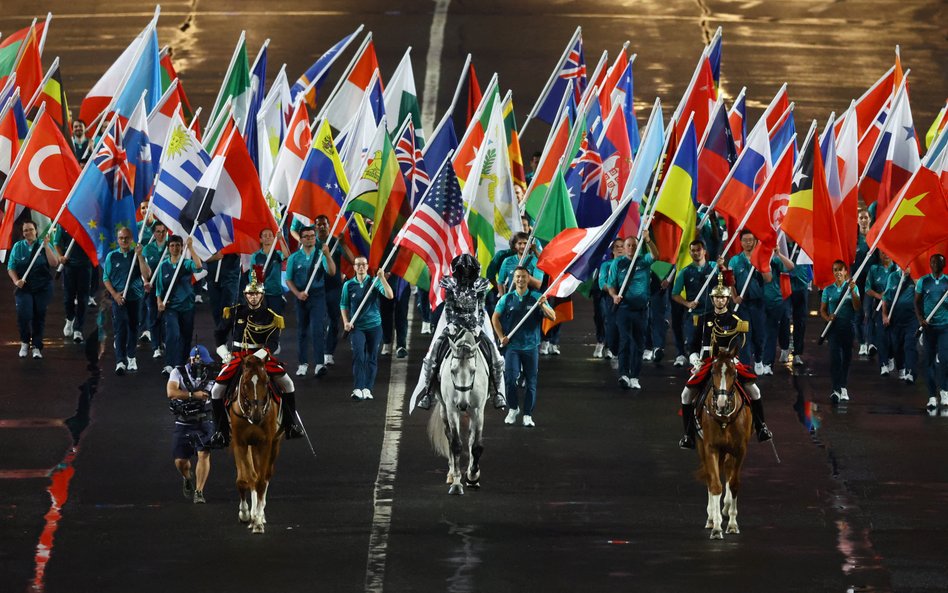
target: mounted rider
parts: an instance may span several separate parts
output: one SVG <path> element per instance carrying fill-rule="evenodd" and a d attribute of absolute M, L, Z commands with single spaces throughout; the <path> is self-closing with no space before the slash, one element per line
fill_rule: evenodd
<path fill-rule="evenodd" d="M 488 313 L 485 308 L 485 298 L 491 284 L 480 276 L 480 265 L 477 259 L 469 254 L 461 254 L 453 259 L 451 264 L 452 276 L 441 279 L 440 285 L 445 291 L 444 311 L 438 322 L 430 348 L 423 361 L 421 376 L 412 396 L 418 407 L 427 410 L 436 400 L 431 391 L 432 381 L 437 375 L 440 364 L 448 350 L 448 335 L 454 335 L 461 329 L 467 329 L 476 335 L 479 347 L 489 363 L 490 373 L 490 385 L 494 407 L 499 410 L 507 405 L 504 389 L 504 360 L 494 340 Z"/>
<path fill-rule="evenodd" d="M 688 381 L 681 395 L 681 410 L 685 433 L 679 443 L 680 448 L 694 449 L 696 432 L 695 409 L 696 397 L 704 394 L 711 375 L 712 364 L 719 351 L 739 352 L 750 329 L 748 321 L 741 319 L 730 307 L 732 293 L 730 286 L 725 285 L 724 274 L 719 272 L 717 286 L 711 290 L 712 311 L 697 318 L 691 346 L 691 363 L 696 369 Z M 750 367 L 735 359 L 738 384 L 749 397 L 754 426 L 759 442 L 770 440 L 773 435 L 765 423 L 760 391 L 756 384 L 757 376 Z"/>
<path fill-rule="evenodd" d="M 239 380 L 240 370 L 244 357 L 254 355 L 261 351 L 266 354 L 266 370 L 272 382 L 280 389 L 282 405 L 282 425 L 287 439 L 299 438 L 304 434 L 297 420 L 294 387 L 283 366 L 272 354 L 278 348 L 280 332 L 285 327 L 284 318 L 263 305 L 264 291 L 255 266 L 250 275 L 250 280 L 244 290 L 245 302 L 223 309 L 222 321 L 215 331 L 216 350 L 224 362 L 212 392 L 212 408 L 216 429 L 210 444 L 216 449 L 229 445 L 230 435 L 224 397 L 235 379 Z"/>

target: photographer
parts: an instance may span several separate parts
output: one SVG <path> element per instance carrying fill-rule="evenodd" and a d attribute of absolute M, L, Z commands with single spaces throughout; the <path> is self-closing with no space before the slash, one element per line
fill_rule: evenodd
<path fill-rule="evenodd" d="M 216 374 L 209 372 L 208 366 L 213 362 L 207 349 L 200 344 L 191 349 L 188 364 L 176 367 L 171 371 L 167 385 L 167 393 L 171 410 L 175 417 L 175 426 L 173 436 L 173 452 L 175 465 L 183 479 L 183 495 L 197 504 L 205 503 L 203 491 L 210 469 L 210 450 L 206 447 L 213 433 L 213 425 L 208 416 L 208 406 L 209 398 Z M 193 471 L 191 459 L 197 454 L 196 470 Z"/>

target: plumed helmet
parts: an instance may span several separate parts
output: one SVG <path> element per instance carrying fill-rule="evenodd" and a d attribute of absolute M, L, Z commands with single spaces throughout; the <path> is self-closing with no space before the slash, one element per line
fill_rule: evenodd
<path fill-rule="evenodd" d="M 480 263 L 473 255 L 465 253 L 457 256 L 453 259 L 451 265 L 452 275 L 459 285 L 471 286 L 480 274 Z"/>
<path fill-rule="evenodd" d="M 723 274 L 719 272 L 718 275 L 718 284 L 712 289 L 711 293 L 711 297 L 731 297 L 731 291 L 730 287 L 724 284 L 724 278 Z"/>
<path fill-rule="evenodd" d="M 255 264 L 248 274 L 248 282 L 244 289 L 244 294 L 252 294 L 257 293 L 261 294 L 264 292 L 263 281 L 263 267 Z"/>

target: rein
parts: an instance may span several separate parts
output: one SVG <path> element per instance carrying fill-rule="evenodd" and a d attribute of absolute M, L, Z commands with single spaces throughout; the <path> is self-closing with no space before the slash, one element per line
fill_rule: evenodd
<path fill-rule="evenodd" d="M 451 354 L 458 362 L 474 359 L 479 351 L 476 345 L 473 347 L 466 345 L 457 346 L 455 342 L 449 338 L 451 349 Z M 452 384 L 455 391 L 464 393 L 472 390 L 476 379 L 476 361 L 474 364 L 474 377 L 469 385 L 459 386 L 454 381 L 454 377 L 452 373 Z M 459 352 L 464 354 L 459 356 Z"/>
<path fill-rule="evenodd" d="M 713 420 L 719 424 L 722 430 L 726 428 L 733 421 L 735 417 L 744 407 L 744 398 L 740 396 L 738 404 L 734 404 L 738 389 L 737 373 L 736 368 L 734 370 L 735 376 L 729 387 L 710 385 L 704 398 L 704 403 L 703 408 Z M 725 414 L 718 412 L 715 401 L 722 396 L 727 399 L 725 409 L 731 408 L 731 411 Z M 721 369 L 721 374 L 722 384 L 724 379 L 723 371 L 726 369 Z M 712 382 L 713 384 L 714 371 L 712 368 Z"/>
<path fill-rule="evenodd" d="M 243 373 L 242 373 L 237 385 L 234 399 L 238 409 L 235 413 L 236 416 L 246 421 L 253 426 L 259 423 L 252 418 L 252 411 L 260 409 L 260 418 L 259 422 L 263 423 L 267 418 L 272 398 L 269 392 L 268 377 L 265 376 L 263 380 L 267 388 L 267 395 L 261 406 L 259 398 L 254 397 L 253 399 L 246 402 L 247 407 L 250 408 L 250 413 L 245 408 L 245 402 L 242 396 L 242 390 L 244 383 Z M 258 384 L 261 377 L 258 376 Z M 252 382 L 252 378 L 247 380 Z"/>

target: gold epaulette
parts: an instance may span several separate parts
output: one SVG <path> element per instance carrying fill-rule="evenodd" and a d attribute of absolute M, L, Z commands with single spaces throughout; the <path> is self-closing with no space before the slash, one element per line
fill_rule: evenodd
<path fill-rule="evenodd" d="M 745 333 L 749 332 L 749 322 L 746 320 L 739 320 L 737 323 L 736 331 L 741 333 Z"/>
<path fill-rule="evenodd" d="M 272 325 L 281 330 L 285 328 L 285 324 L 284 317 L 275 313 L 274 314 L 271 309 L 271 313 L 273 313 L 274 320 Z"/>
<path fill-rule="evenodd" d="M 229 319 L 231 315 L 232 307 L 225 307 L 223 310 L 223 319 Z"/>

